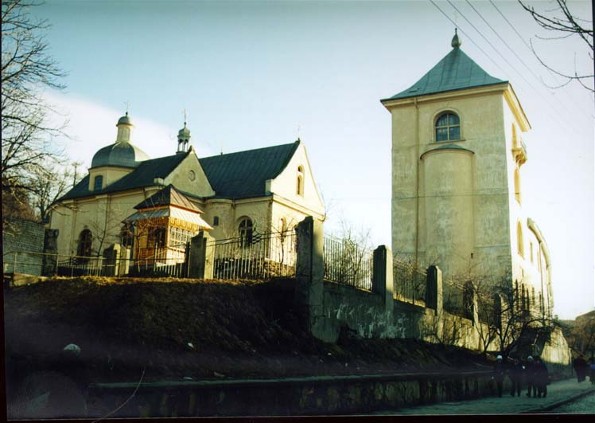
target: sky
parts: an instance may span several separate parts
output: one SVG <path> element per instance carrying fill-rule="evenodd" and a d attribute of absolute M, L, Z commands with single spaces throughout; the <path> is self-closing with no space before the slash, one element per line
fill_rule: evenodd
<path fill-rule="evenodd" d="M 345 223 L 377 245 L 391 243 L 391 118 L 379 101 L 409 88 L 450 51 L 455 25 L 462 42 L 461 49 L 492 76 L 511 82 L 533 128 L 522 136 L 528 151 L 528 160 L 521 170 L 524 207 L 539 226 L 551 251 L 555 314 L 566 320 L 595 309 L 594 195 L 594 138 L 595 108 L 592 94 L 575 82 L 556 89 L 565 81 L 542 66 L 531 48 L 549 65 L 564 73 L 594 73 L 584 42 L 574 37 L 559 39 L 541 29 L 516 1 L 491 0 L 481 1 L 312 1 L 52 0 L 32 12 L 52 25 L 47 35 L 51 55 L 66 72 L 64 91 L 46 91 L 46 98 L 69 120 L 68 139 L 59 140 L 71 160 L 80 162 L 85 172 L 96 150 L 115 141 L 117 120 L 128 110 L 135 127 L 132 142 L 154 158 L 176 153 L 176 135 L 186 118 L 199 157 L 288 143 L 300 138 L 306 146 L 313 172 L 327 210 L 326 232 L 337 232 Z M 568 1 L 577 17 L 592 20 L 591 1 Z M 553 1 L 528 2 L 539 10 L 552 10 Z"/>

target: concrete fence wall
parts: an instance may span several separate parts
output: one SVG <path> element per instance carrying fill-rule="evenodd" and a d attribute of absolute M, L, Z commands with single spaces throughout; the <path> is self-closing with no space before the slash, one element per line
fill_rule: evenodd
<path fill-rule="evenodd" d="M 89 417 L 100 417 L 110 414 L 110 417 L 172 417 L 253 416 L 305 416 L 351 414 L 381 411 L 385 409 L 394 411 L 400 408 L 447 401 L 461 401 L 495 394 L 494 387 L 490 380 L 491 372 L 470 372 L 451 374 L 415 374 L 360 376 L 342 376 L 310 378 L 293 378 L 278 380 L 245 380 L 241 381 L 165 382 L 140 384 L 128 383 L 94 384 L 90 387 L 89 404 Z"/>
<path fill-rule="evenodd" d="M 364 338 L 413 338 L 422 339 L 432 342 L 444 342 L 472 349 L 478 349 L 479 339 L 477 327 L 478 321 L 446 313 L 443 307 L 442 274 L 439 268 L 431 266 L 427 271 L 425 307 L 394 300 L 393 262 L 391 250 L 385 246 L 380 246 L 374 251 L 372 287 L 371 291 L 362 290 L 351 286 L 326 282 L 323 280 L 324 268 L 322 247 L 324 235 L 322 223 L 311 218 L 307 218 L 297 226 L 298 242 L 296 301 L 306 313 L 312 334 L 325 342 L 336 342 L 341 331 L 346 329 Z"/>

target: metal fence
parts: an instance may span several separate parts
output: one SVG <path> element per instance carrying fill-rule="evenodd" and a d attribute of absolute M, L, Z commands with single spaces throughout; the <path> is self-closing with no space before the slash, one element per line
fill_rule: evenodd
<path fill-rule="evenodd" d="M 347 285 L 366 290 L 372 290 L 373 265 L 373 259 L 371 251 L 348 239 L 338 239 L 334 237 L 326 236 L 324 240 L 324 248 L 323 252 L 324 266 L 324 280 Z"/>
<path fill-rule="evenodd" d="M 150 257 L 136 260 L 125 258 L 116 259 L 99 256 L 72 256 L 56 254 L 24 252 L 13 252 L 3 255 L 3 273 L 18 273 L 34 275 L 52 275 L 73 277 L 78 276 L 160 276 L 185 277 L 187 273 L 187 267 L 185 261 L 185 255 L 176 250 L 174 256 L 165 251 L 158 251 Z"/>
<path fill-rule="evenodd" d="M 287 277 L 295 276 L 296 272 L 297 251 L 295 231 L 291 230 L 283 232 L 254 234 L 248 243 L 245 238 L 233 238 L 215 241 L 210 244 L 214 249 L 214 278 L 231 280 L 236 279 L 263 279 L 282 276 Z"/>
<path fill-rule="evenodd" d="M 426 288 L 427 280 L 427 272 L 423 270 L 416 268 L 413 264 L 404 262 L 394 261 L 393 268 L 393 276 L 395 292 L 395 296 L 398 300 L 415 304 L 425 305 Z"/>

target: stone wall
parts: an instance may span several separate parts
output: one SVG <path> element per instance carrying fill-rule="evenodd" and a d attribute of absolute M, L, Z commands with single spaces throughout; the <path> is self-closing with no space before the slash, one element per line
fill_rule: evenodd
<path fill-rule="evenodd" d="M 336 342 L 342 329 L 364 338 L 412 338 L 479 351 L 500 351 L 500 345 L 496 336 L 486 348 L 483 338 L 491 331 L 478 317 L 477 294 L 474 290 L 468 293 L 471 310 L 466 317 L 444 311 L 443 296 L 442 271 L 433 265 L 428 268 L 424 300 L 413 304 L 395 300 L 393 294 L 399 290 L 393 285 L 392 254 L 386 246 L 380 246 L 374 252 L 374 262 L 372 290 L 368 291 L 349 286 L 324 281 L 323 227 L 321 222 L 307 218 L 297 226 L 298 242 L 296 302 L 305 311 L 311 333 L 317 338 L 326 342 Z M 562 334 L 554 333 L 538 351 L 548 363 L 563 368 L 571 363 L 568 346 Z"/>
<path fill-rule="evenodd" d="M 3 265 L 3 269 L 4 273 L 21 273 L 33 275 L 41 275 L 43 271 L 44 236 L 45 230 L 43 224 L 27 220 L 9 219 L 2 233 Z"/>
<path fill-rule="evenodd" d="M 449 401 L 458 401 L 495 395 L 494 387 L 490 381 L 491 372 L 470 372 L 451 374 L 414 374 L 301 378 L 293 378 L 276 380 L 182 381 L 147 383 L 119 383 L 91 385 L 89 399 L 89 417 L 97 418 L 110 414 L 110 417 L 176 417 L 249 416 L 306 416 L 352 414 L 389 410 L 394 411 L 405 407 Z M 137 389 L 134 396 L 129 395 Z"/>

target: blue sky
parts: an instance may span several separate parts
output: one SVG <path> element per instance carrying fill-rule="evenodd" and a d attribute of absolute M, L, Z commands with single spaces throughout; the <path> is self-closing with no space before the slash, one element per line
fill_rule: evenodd
<path fill-rule="evenodd" d="M 594 109 L 593 96 L 575 83 L 559 89 L 548 88 L 564 82 L 542 67 L 528 47 L 531 40 L 544 61 L 565 72 L 593 71 L 585 49 L 577 39 L 541 40 L 536 35 L 548 36 L 515 1 L 180 1 L 137 1 L 53 0 L 33 11 L 53 25 L 47 37 L 53 56 L 68 73 L 64 92 L 47 92 L 47 97 L 69 117 L 71 141 L 64 141 L 70 157 L 88 167 L 95 151 L 115 140 L 115 123 L 127 108 L 136 126 L 133 142 L 154 158 L 175 153 L 177 135 L 186 113 L 194 147 L 203 156 L 292 142 L 299 136 L 306 145 L 316 179 L 330 215 L 326 230 L 335 231 L 343 220 L 362 233 L 369 231 L 373 244 L 390 244 L 390 115 L 379 102 L 409 87 L 449 52 L 455 24 L 459 27 L 463 50 L 491 75 L 511 82 L 531 122 L 532 130 L 523 136 L 530 160 L 522 167 L 523 203 L 546 237 L 553 261 L 555 309 L 561 318 L 570 318 L 593 309 L 595 303 L 594 224 Z M 591 1 L 570 1 L 571 8 L 581 17 L 591 19 Z M 551 7 L 551 2 L 530 2 L 538 8 Z"/>

